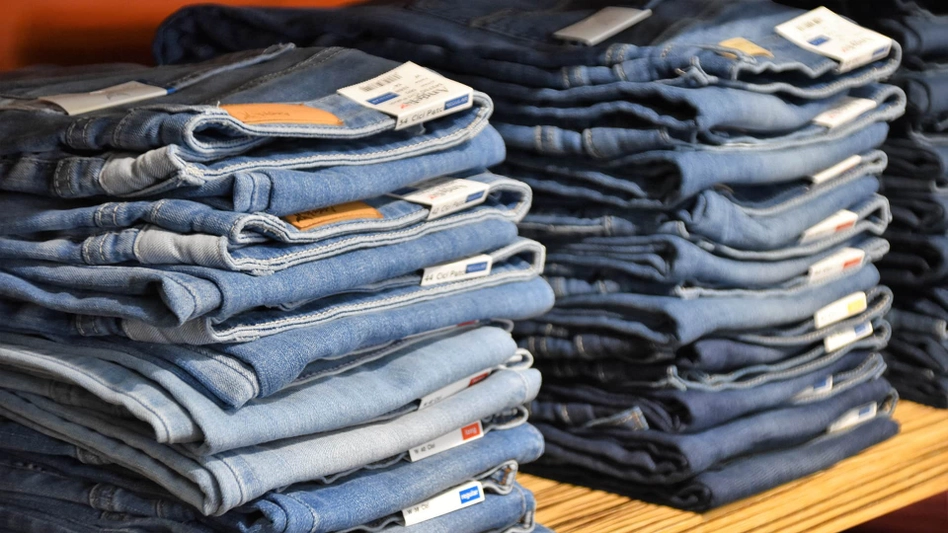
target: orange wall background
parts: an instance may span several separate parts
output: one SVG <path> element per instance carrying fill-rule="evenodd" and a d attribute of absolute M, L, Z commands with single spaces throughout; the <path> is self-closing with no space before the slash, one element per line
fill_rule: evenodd
<path fill-rule="evenodd" d="M 108 62 L 126 62 L 151 63 L 150 44 L 155 29 L 163 19 L 182 6 L 201 2 L 182 0 L 0 0 L 0 71 L 39 63 L 69 65 Z M 350 0 L 223 0 L 217 3 L 244 5 L 331 7 L 355 2 Z"/>

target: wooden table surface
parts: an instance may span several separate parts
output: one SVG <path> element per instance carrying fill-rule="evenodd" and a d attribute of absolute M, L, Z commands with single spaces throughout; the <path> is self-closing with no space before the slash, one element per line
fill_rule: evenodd
<path fill-rule="evenodd" d="M 645 503 L 612 494 L 526 475 L 518 476 L 524 486 L 534 491 L 538 502 L 537 521 L 559 533 L 680 532 L 781 532 L 838 532 L 937 494 L 948 490 L 948 410 L 938 410 L 903 400 L 896 409 L 895 418 L 903 425 L 899 435 L 829 469 L 758 495 L 703 514 L 697 514 Z"/>

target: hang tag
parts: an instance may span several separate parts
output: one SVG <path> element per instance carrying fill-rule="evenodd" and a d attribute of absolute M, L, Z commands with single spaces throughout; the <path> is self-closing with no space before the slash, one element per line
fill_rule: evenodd
<path fill-rule="evenodd" d="M 485 498 L 483 487 L 480 481 L 470 481 L 442 493 L 415 506 L 407 508 L 402 511 L 405 526 L 410 526 L 483 502 Z"/>
<path fill-rule="evenodd" d="M 488 195 L 489 185 L 484 183 L 465 179 L 442 178 L 423 183 L 416 187 L 408 187 L 397 190 L 388 195 L 411 202 L 428 206 L 430 211 L 426 220 L 433 220 L 483 203 Z"/>
<path fill-rule="evenodd" d="M 809 268 L 808 277 L 810 283 L 815 283 L 850 269 L 857 267 L 861 265 L 866 255 L 864 250 L 847 247 L 832 255 L 814 264 Z"/>
<path fill-rule="evenodd" d="M 226 104 L 219 107 L 239 121 L 247 125 L 268 124 L 305 124 L 342 126 L 344 122 L 335 115 L 324 110 L 300 104 L 270 103 L 256 103 L 252 104 Z"/>
<path fill-rule="evenodd" d="M 743 37 L 738 37 L 721 41 L 718 45 L 722 47 L 737 50 L 751 56 L 759 56 L 773 58 L 774 56 L 770 51 Z M 733 59 L 737 59 L 737 55 L 726 52 L 720 52 L 720 54 Z"/>
<path fill-rule="evenodd" d="M 652 11 L 648 9 L 643 10 L 623 7 L 606 7 L 583 20 L 554 32 L 553 36 L 557 39 L 584 44 L 588 46 L 594 46 L 644 20 L 652 15 Z"/>
<path fill-rule="evenodd" d="M 860 26 L 836 14 L 825 7 L 820 7 L 775 27 L 776 32 L 799 47 L 835 60 L 839 62 L 837 72 L 844 73 L 887 56 L 892 46 L 892 40 L 888 37 Z"/>
<path fill-rule="evenodd" d="M 855 120 L 863 114 L 877 107 L 878 103 L 871 99 L 851 97 L 845 97 L 839 105 L 816 116 L 811 122 L 832 129 Z"/>
<path fill-rule="evenodd" d="M 869 336 L 874 332 L 871 323 L 868 322 L 852 328 L 848 328 L 845 330 L 829 336 L 824 339 L 824 347 L 826 352 L 830 353 Z"/>
<path fill-rule="evenodd" d="M 375 78 L 359 84 L 339 89 L 338 93 L 363 105 L 395 117 L 397 130 L 470 108 L 473 104 L 473 89 L 411 62 L 408 62 Z"/>
<path fill-rule="evenodd" d="M 862 157 L 859 155 L 854 155 L 830 167 L 811 176 L 811 182 L 815 184 L 820 184 L 842 175 L 862 163 Z"/>
<path fill-rule="evenodd" d="M 482 438 L 484 434 L 481 422 L 477 421 L 433 440 L 425 444 L 409 450 L 409 458 L 413 462 L 426 458 L 475 440 Z"/>
<path fill-rule="evenodd" d="M 826 433 L 836 433 L 856 426 L 874 418 L 877 414 L 878 410 L 878 405 L 874 402 L 851 410 L 843 414 L 840 418 L 829 426 Z"/>
<path fill-rule="evenodd" d="M 815 241 L 834 234 L 854 227 L 858 219 L 858 215 L 854 212 L 845 209 L 837 212 L 826 219 L 805 230 L 799 242 L 803 244 Z"/>
<path fill-rule="evenodd" d="M 295 227 L 303 231 L 309 230 L 317 227 L 339 222 L 358 219 L 380 219 L 384 218 L 381 212 L 361 201 L 356 201 L 308 211 L 283 217 L 283 219 Z"/>
<path fill-rule="evenodd" d="M 451 282 L 471 279 L 485 277 L 490 274 L 492 266 L 492 257 L 486 254 L 481 254 L 469 258 L 458 261 L 430 267 L 424 269 L 420 286 L 428 286 Z"/>
<path fill-rule="evenodd" d="M 491 370 L 485 370 L 459 380 L 440 389 L 421 398 L 418 409 L 423 409 L 436 403 L 484 380 L 491 374 Z"/>
<path fill-rule="evenodd" d="M 72 116 L 167 95 L 170 91 L 166 89 L 135 81 L 125 83 L 88 93 L 70 93 L 39 97 L 38 100 L 50 102 L 62 108 L 68 115 Z"/>
<path fill-rule="evenodd" d="M 867 309 L 867 297 L 865 292 L 860 291 L 849 295 L 834 302 L 817 311 L 814 316 L 815 328 L 820 329 L 831 324 L 833 324 L 861 313 Z"/>

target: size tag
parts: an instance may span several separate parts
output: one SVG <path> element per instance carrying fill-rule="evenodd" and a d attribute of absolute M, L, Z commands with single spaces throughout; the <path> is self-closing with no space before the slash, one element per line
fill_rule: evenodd
<path fill-rule="evenodd" d="M 338 93 L 363 105 L 395 117 L 397 130 L 469 108 L 473 105 L 473 89 L 411 62 L 407 62 L 399 67 L 377 77 L 359 84 L 339 89 Z"/>
<path fill-rule="evenodd" d="M 816 116 L 811 122 L 832 129 L 842 125 L 853 121 L 863 114 L 877 107 L 877 102 L 871 99 L 851 97 L 845 97 L 839 105 Z"/>
<path fill-rule="evenodd" d="M 847 247 L 832 255 L 812 265 L 809 269 L 808 275 L 810 283 L 815 283 L 840 273 L 846 270 L 860 266 L 865 258 L 865 251 L 860 249 L 852 248 Z"/>
<path fill-rule="evenodd" d="M 488 195 L 489 185 L 472 180 L 445 178 L 430 181 L 415 187 L 403 188 L 388 194 L 390 195 L 411 202 L 429 206 L 428 220 L 439 218 L 474 206 L 483 203 Z"/>
<path fill-rule="evenodd" d="M 868 322 L 852 328 L 848 328 L 845 330 L 829 336 L 824 339 L 824 347 L 826 352 L 830 353 L 869 336 L 874 332 L 871 323 Z"/>
<path fill-rule="evenodd" d="M 484 501 L 485 497 L 482 484 L 478 481 L 470 481 L 440 494 L 426 501 L 402 511 L 405 526 L 411 526 Z"/>
<path fill-rule="evenodd" d="M 722 47 L 737 50 L 751 56 L 760 56 L 774 58 L 773 54 L 768 50 L 745 38 L 738 37 L 719 42 L 718 45 Z M 721 55 L 735 59 L 737 58 L 737 55 L 726 52 L 721 52 Z"/>
<path fill-rule="evenodd" d="M 845 230 L 854 227 L 858 219 L 858 215 L 854 212 L 845 209 L 837 212 L 826 219 L 805 230 L 800 240 L 801 244 L 809 243 Z"/>
<path fill-rule="evenodd" d="M 491 370 L 485 370 L 464 378 L 446 386 L 421 398 L 418 409 L 423 409 L 457 393 L 484 380 L 491 374 Z"/>
<path fill-rule="evenodd" d="M 150 85 L 135 81 L 125 83 L 96 91 L 84 93 L 71 93 L 39 97 L 39 100 L 50 102 L 60 107 L 69 115 L 76 115 L 167 95 L 169 91 L 163 88 Z"/>
<path fill-rule="evenodd" d="M 856 426 L 873 418 L 877 415 L 878 408 L 877 404 L 873 402 L 846 412 L 836 421 L 829 426 L 826 433 L 835 433 Z"/>
<path fill-rule="evenodd" d="M 860 291 L 849 295 L 834 302 L 817 311 L 814 316 L 815 327 L 819 329 L 829 325 L 851 317 L 863 312 L 867 309 L 867 297 L 865 292 Z"/>
<path fill-rule="evenodd" d="M 356 201 L 308 211 L 283 217 L 283 219 L 295 227 L 304 231 L 325 225 L 349 220 L 362 219 L 380 219 L 384 218 L 381 212 L 361 201 Z"/>
<path fill-rule="evenodd" d="M 307 124 L 340 126 L 344 123 L 335 115 L 324 110 L 311 107 L 301 104 L 263 103 L 253 104 L 226 104 L 219 107 L 241 122 L 248 125 L 265 124 Z"/>
<path fill-rule="evenodd" d="M 554 32 L 553 36 L 558 39 L 573 42 L 578 42 L 590 46 L 596 45 L 651 16 L 653 12 L 648 9 L 644 10 L 622 7 L 606 7 L 583 20 Z"/>
<path fill-rule="evenodd" d="M 811 176 L 812 183 L 819 184 L 828 181 L 845 173 L 862 163 L 862 157 L 859 155 L 854 155 L 830 167 Z"/>
<path fill-rule="evenodd" d="M 775 27 L 776 32 L 799 47 L 833 59 L 839 62 L 838 73 L 844 73 L 887 56 L 893 43 L 890 38 L 849 21 L 824 7 L 820 7 Z"/>
<path fill-rule="evenodd" d="M 409 450 L 409 457 L 412 462 L 415 462 L 425 458 L 445 451 L 480 438 L 484 435 L 481 423 L 482 422 L 478 421 L 460 428 L 418 447 Z"/>
<path fill-rule="evenodd" d="M 490 274 L 492 266 L 492 257 L 486 254 L 482 254 L 462 260 L 430 267 L 424 269 L 422 279 L 420 286 L 427 286 L 476 278 L 485 277 Z"/>

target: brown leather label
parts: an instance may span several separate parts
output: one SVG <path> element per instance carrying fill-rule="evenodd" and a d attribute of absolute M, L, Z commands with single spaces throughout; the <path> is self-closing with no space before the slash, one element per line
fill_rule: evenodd
<path fill-rule="evenodd" d="M 773 54 L 768 50 L 760 46 L 745 38 L 739 37 L 719 42 L 719 46 L 740 51 L 751 56 L 760 56 L 774 58 Z M 736 55 L 723 52 L 721 54 L 736 60 Z"/>
<path fill-rule="evenodd" d="M 260 103 L 256 104 L 231 104 L 219 106 L 238 120 L 246 124 L 306 124 L 342 126 L 343 122 L 335 115 L 329 112 L 300 104 Z"/>
<path fill-rule="evenodd" d="M 380 219 L 384 218 L 381 212 L 361 201 L 356 201 L 308 211 L 283 217 L 288 222 L 295 227 L 304 231 L 329 224 L 356 219 Z"/>

